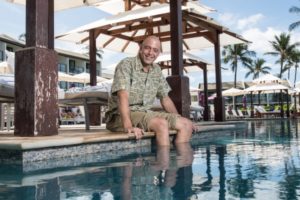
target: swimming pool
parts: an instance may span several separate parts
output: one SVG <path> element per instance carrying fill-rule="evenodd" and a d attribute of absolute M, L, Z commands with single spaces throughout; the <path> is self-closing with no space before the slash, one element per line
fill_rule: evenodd
<path fill-rule="evenodd" d="M 165 147 L 155 149 L 151 152 L 136 152 L 111 162 L 101 162 L 90 164 L 85 164 L 75 167 L 65 167 L 21 173 L 17 166 L 13 165 L 1 166 L 0 177 L 0 199 L 7 200 L 47 199 L 52 200 L 65 199 L 76 200 L 143 199 L 158 199 L 162 200 L 173 199 L 263 199 L 297 199 L 300 194 L 300 142 L 298 136 L 299 120 L 267 120 L 263 121 L 248 121 L 243 129 L 231 129 L 217 133 L 218 137 L 210 137 L 206 139 L 193 139 L 191 144 L 184 144 L 175 146 L 170 149 Z"/>

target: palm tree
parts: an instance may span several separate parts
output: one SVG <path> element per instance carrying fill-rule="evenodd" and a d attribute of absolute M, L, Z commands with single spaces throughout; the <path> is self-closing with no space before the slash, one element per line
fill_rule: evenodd
<path fill-rule="evenodd" d="M 289 25 L 289 31 L 291 31 L 295 29 L 300 26 L 300 21 L 297 21 Z M 290 8 L 289 11 L 291 13 L 300 14 L 300 8 L 295 6 L 294 6 Z"/>
<path fill-rule="evenodd" d="M 26 40 L 26 33 L 23 33 L 19 35 L 18 38 L 19 40 L 25 42 Z"/>
<path fill-rule="evenodd" d="M 274 51 L 265 53 L 266 55 L 279 56 L 279 60 L 276 61 L 276 63 L 280 63 L 280 69 L 279 78 L 282 78 L 283 71 L 284 67 L 284 63 L 287 62 L 289 55 L 290 57 L 291 52 L 295 50 L 297 46 L 299 46 L 300 43 L 296 42 L 298 43 L 291 44 L 290 34 L 282 33 L 278 36 L 275 35 L 275 39 L 274 41 L 270 41 L 270 43 Z"/>
<path fill-rule="evenodd" d="M 96 51 L 96 55 L 97 59 L 102 60 L 103 58 L 103 56 L 101 56 L 105 53 L 104 52 L 102 48 L 97 48 Z M 85 46 L 84 45 L 83 50 L 85 53 L 84 54 L 88 56 L 89 54 L 89 46 Z"/>
<path fill-rule="evenodd" d="M 246 79 L 249 75 L 253 74 L 253 79 L 255 79 L 259 77 L 261 73 L 264 74 L 268 74 L 271 69 L 271 67 L 267 66 L 262 66 L 264 65 L 266 61 L 263 59 L 258 58 L 258 59 L 254 60 L 252 65 L 247 67 L 249 70 L 250 71 L 246 73 L 245 77 Z"/>
<path fill-rule="evenodd" d="M 297 72 L 299 67 L 300 59 L 300 51 L 296 49 L 290 54 L 288 65 L 288 67 L 287 65 L 289 71 L 291 67 L 294 66 L 295 70 L 294 75 L 294 88 L 297 80 Z"/>
<path fill-rule="evenodd" d="M 237 44 L 235 45 L 231 45 L 225 46 L 222 52 L 223 60 L 224 63 L 226 64 L 230 63 L 231 69 L 234 73 L 234 87 L 236 88 L 237 75 L 238 63 L 239 61 L 244 66 L 250 66 L 252 61 L 251 57 L 256 55 L 254 54 L 257 54 L 253 51 L 248 50 L 248 45 L 242 44 Z"/>

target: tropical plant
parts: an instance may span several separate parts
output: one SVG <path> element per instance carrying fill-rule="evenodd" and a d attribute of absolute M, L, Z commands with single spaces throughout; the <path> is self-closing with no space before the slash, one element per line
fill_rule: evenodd
<path fill-rule="evenodd" d="M 289 25 L 289 31 L 291 31 L 295 29 L 300 26 L 300 21 L 297 21 Z M 290 13 L 300 14 L 300 8 L 295 6 L 292 6 L 289 10 Z"/>
<path fill-rule="evenodd" d="M 102 56 L 104 53 L 103 49 L 99 48 L 100 49 L 96 49 L 96 57 L 100 60 L 104 57 Z M 88 56 L 89 54 L 89 46 L 84 46 L 83 50 L 85 53 L 84 54 Z"/>
<path fill-rule="evenodd" d="M 26 40 L 26 33 L 23 33 L 19 35 L 18 38 L 19 40 L 25 42 Z"/>
<path fill-rule="evenodd" d="M 296 49 L 295 50 L 291 52 L 290 57 L 289 55 L 288 60 L 287 65 L 286 65 L 284 70 L 286 70 L 291 71 L 289 70 L 293 67 L 295 68 L 294 77 L 294 88 L 297 80 L 297 72 L 299 67 L 300 59 L 300 51 Z M 288 74 L 288 78 L 290 78 L 289 76 Z M 291 72 L 287 73 L 290 74 L 290 73 Z"/>
<path fill-rule="evenodd" d="M 231 45 L 225 46 L 222 52 L 223 59 L 221 60 L 226 64 L 230 64 L 231 68 L 231 69 L 234 73 L 234 86 L 236 89 L 237 75 L 238 63 L 240 62 L 244 67 L 246 66 L 250 66 L 252 61 L 251 57 L 256 55 L 257 54 L 253 51 L 248 50 L 248 45 L 244 44 L 237 44 L 235 45 Z"/>
<path fill-rule="evenodd" d="M 279 56 L 279 59 L 274 63 L 278 64 L 279 63 L 280 65 L 280 69 L 279 78 L 282 78 L 284 67 L 285 62 L 287 62 L 291 52 L 295 51 L 296 47 L 299 46 L 300 43 L 298 42 L 291 44 L 291 40 L 290 35 L 285 33 L 281 33 L 279 36 L 275 35 L 275 39 L 274 41 L 270 41 L 273 51 L 265 53 L 265 55 Z"/>
<path fill-rule="evenodd" d="M 253 61 L 251 66 L 247 66 L 247 68 L 250 70 L 246 73 L 245 77 L 246 79 L 249 75 L 253 74 L 253 79 L 259 78 L 260 74 L 265 74 L 269 73 L 270 69 L 271 71 L 271 67 L 267 66 L 262 66 L 264 65 L 266 61 L 263 59 L 259 58 Z"/>

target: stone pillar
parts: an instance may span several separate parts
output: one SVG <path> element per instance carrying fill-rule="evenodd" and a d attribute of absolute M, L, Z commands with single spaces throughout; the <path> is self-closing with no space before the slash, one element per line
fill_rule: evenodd
<path fill-rule="evenodd" d="M 57 125 L 58 110 L 57 95 L 57 84 L 58 80 L 57 75 L 57 55 L 54 49 L 54 4 L 53 0 L 44 1 L 36 0 L 26 0 L 26 48 L 23 49 L 16 52 L 15 85 L 15 129 L 14 134 L 17 136 L 33 136 L 56 135 L 58 134 Z"/>

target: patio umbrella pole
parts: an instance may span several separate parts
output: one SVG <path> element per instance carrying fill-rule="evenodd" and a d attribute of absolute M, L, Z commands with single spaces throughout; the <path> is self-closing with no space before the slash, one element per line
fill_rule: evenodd
<path fill-rule="evenodd" d="M 251 110 L 251 118 L 254 118 L 254 113 L 253 100 L 253 92 L 250 92 L 250 96 Z"/>
<path fill-rule="evenodd" d="M 283 99 L 282 90 L 280 90 L 280 101 L 281 111 L 280 115 L 281 113 L 281 118 L 285 117 L 284 116 L 283 103 Z"/>
<path fill-rule="evenodd" d="M 287 117 L 290 117 L 290 113 L 289 102 L 289 97 L 288 90 L 286 90 L 287 94 L 286 97 L 287 109 L 286 113 Z"/>
<path fill-rule="evenodd" d="M 296 99 L 297 96 L 295 92 L 293 98 L 294 96 L 294 102 L 293 115 L 294 118 L 297 117 L 297 97 Z"/>

